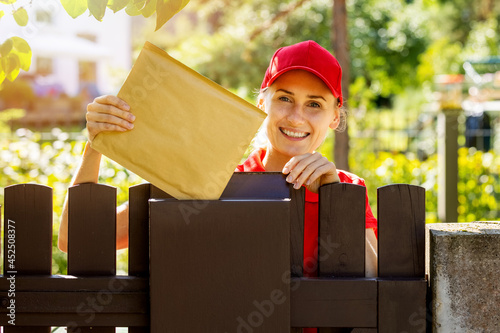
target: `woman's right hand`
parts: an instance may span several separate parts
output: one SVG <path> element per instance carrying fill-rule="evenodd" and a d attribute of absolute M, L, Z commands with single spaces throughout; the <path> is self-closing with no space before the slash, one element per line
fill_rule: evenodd
<path fill-rule="evenodd" d="M 86 121 L 87 119 L 88 140 L 91 144 L 96 135 L 102 132 L 115 131 L 122 132 L 130 130 L 134 127 L 135 116 L 130 111 L 130 106 L 120 98 L 112 95 L 105 95 L 94 98 L 94 101 L 87 106 Z"/>

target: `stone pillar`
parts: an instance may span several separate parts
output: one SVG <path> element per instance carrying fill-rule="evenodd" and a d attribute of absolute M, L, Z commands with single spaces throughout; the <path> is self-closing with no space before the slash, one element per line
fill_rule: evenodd
<path fill-rule="evenodd" d="M 427 225 L 427 271 L 429 275 L 432 294 L 432 301 L 430 308 L 432 315 L 432 332 L 446 333 L 451 332 L 498 332 L 500 324 L 500 222 L 477 222 L 475 223 L 440 223 Z"/>
<path fill-rule="evenodd" d="M 438 216 L 441 222 L 457 222 L 458 218 L 458 192 L 457 188 L 458 178 L 458 117 L 462 111 L 453 109 L 445 109 L 440 112 L 438 116 L 438 185 Z"/>

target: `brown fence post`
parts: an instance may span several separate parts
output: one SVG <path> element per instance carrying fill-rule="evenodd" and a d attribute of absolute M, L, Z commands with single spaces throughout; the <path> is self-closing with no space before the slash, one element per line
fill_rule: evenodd
<path fill-rule="evenodd" d="M 305 203 L 305 190 L 302 186 L 299 190 L 291 190 L 290 224 L 291 238 L 291 260 L 290 264 L 291 274 L 292 277 L 302 277 L 303 275 L 304 238 L 304 225 Z"/>
<path fill-rule="evenodd" d="M 91 276 L 95 275 L 106 276 L 112 276 L 116 274 L 116 188 L 100 184 L 89 184 L 78 184 L 69 189 L 68 205 L 69 209 L 68 234 L 68 274 L 79 276 Z M 97 332 L 102 333 L 115 332 L 115 327 L 92 327 L 91 319 L 88 327 L 78 327 L 77 331 L 92 333 Z M 98 312 L 99 307 L 95 307 Z"/>
<path fill-rule="evenodd" d="M 50 275 L 52 264 L 52 189 L 46 186 L 34 184 L 19 184 L 6 187 L 5 192 L 4 242 L 4 277 L 13 278 L 29 275 Z M 22 332 L 45 333 L 50 332 L 50 327 L 28 326 L 12 326 L 8 325 L 4 327 L 4 333 L 18 333 Z M 24 322 L 30 322 L 28 315 L 23 315 L 17 314 L 15 318 Z M 16 304 L 16 308 L 22 308 L 22 304 Z M 10 298 L 8 302 L 15 301 L 15 298 Z"/>
<path fill-rule="evenodd" d="M 418 316 L 423 312 L 425 317 L 426 295 L 425 266 L 425 188 L 404 184 L 396 184 L 378 188 L 378 261 L 379 283 L 379 332 L 386 332 L 422 332 L 422 325 L 418 325 Z"/>
<path fill-rule="evenodd" d="M 129 276 L 145 277 L 149 279 L 149 198 L 171 198 L 168 194 L 160 190 L 150 183 L 144 183 L 129 188 Z M 129 333 L 143 333 L 150 332 L 150 327 L 129 327 Z M 149 307 L 147 311 L 149 314 Z"/>
<path fill-rule="evenodd" d="M 319 259 L 319 276 L 346 277 L 365 277 L 365 201 L 366 189 L 364 186 L 345 183 L 337 183 L 320 187 L 319 218 Z"/>
<path fill-rule="evenodd" d="M 234 194 L 236 197 L 229 198 L 230 187 L 221 200 L 205 201 L 150 200 L 150 261 L 151 312 L 152 332 L 233 332 L 238 331 L 285 332 L 290 330 L 289 258 L 290 254 L 290 231 L 289 217 L 290 202 L 282 198 L 270 199 L 249 199 L 257 192 Z M 283 178 L 279 176 L 284 188 L 289 191 Z M 234 178 L 238 181 L 240 177 L 235 174 Z"/>

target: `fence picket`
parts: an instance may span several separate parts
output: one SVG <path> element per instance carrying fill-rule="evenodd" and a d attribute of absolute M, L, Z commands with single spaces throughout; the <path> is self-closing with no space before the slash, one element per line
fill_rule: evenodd
<path fill-rule="evenodd" d="M 129 276 L 140 276 L 145 277 L 149 276 L 149 228 L 145 227 L 149 222 L 149 208 L 148 201 L 150 197 L 150 190 L 151 184 L 140 184 L 129 188 L 129 256 L 128 260 L 129 268 Z"/>
<path fill-rule="evenodd" d="M 324 185 L 320 189 L 319 216 L 319 271 L 319 276 L 352 277 L 365 277 L 365 198 L 366 188 L 360 185 L 344 183 Z"/>
<path fill-rule="evenodd" d="M 52 238 L 52 188 L 46 186 L 34 184 L 20 184 L 5 187 L 5 199 L 4 244 L 5 248 L 4 253 L 7 253 L 7 238 L 9 233 L 9 229 L 14 231 L 15 239 L 15 268 L 10 269 L 7 261 L 8 255 L 4 256 L 4 267 L 5 271 L 14 270 L 20 275 L 51 274 Z"/>
<path fill-rule="evenodd" d="M 381 187 L 377 189 L 378 203 L 378 238 L 379 242 L 378 249 L 378 256 L 379 260 L 378 271 L 380 277 L 424 277 L 425 265 L 425 189 L 421 187 L 407 184 L 394 184 Z"/>
<path fill-rule="evenodd" d="M 378 298 L 378 327 L 381 332 L 392 331 L 421 332 L 422 328 L 412 321 L 412 316 L 425 308 L 427 283 L 424 277 L 425 263 L 425 191 L 422 187 L 404 184 L 395 184 L 378 188 L 378 263 L 379 278 L 378 283 L 379 287 Z"/>
<path fill-rule="evenodd" d="M 68 202 L 69 219 L 68 226 L 68 274 L 80 276 L 90 276 L 94 275 L 107 276 L 116 274 L 116 188 L 100 184 L 88 184 L 75 185 L 69 189 Z M 108 333 L 115 332 L 115 327 L 92 327 L 78 327 L 77 331 L 85 333 Z"/>
<path fill-rule="evenodd" d="M 4 242 L 4 273 L 6 277 L 12 277 L 30 275 L 51 275 L 52 259 L 52 188 L 46 186 L 34 184 L 19 184 L 6 187 L 5 192 Z M 44 333 L 50 332 L 50 327 L 32 326 L 4 326 L 4 333 L 19 333 L 23 332 Z M 9 245 L 11 245 L 14 238 L 14 252 L 9 252 Z M 14 235 L 9 243 L 9 235 Z M 20 320 L 22 316 L 16 316 L 16 320 Z M 9 258 L 9 254 L 15 255 Z M 8 260 L 14 257 L 14 261 Z"/>
<path fill-rule="evenodd" d="M 292 277 L 303 277 L 304 235 L 304 225 L 305 203 L 305 190 L 302 186 L 299 190 L 293 190 L 290 192 L 291 198 L 290 215 L 291 249 L 290 264 Z"/>

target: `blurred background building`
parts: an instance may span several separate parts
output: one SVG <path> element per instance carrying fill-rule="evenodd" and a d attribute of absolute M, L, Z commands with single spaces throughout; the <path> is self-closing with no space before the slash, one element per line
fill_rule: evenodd
<path fill-rule="evenodd" d="M 93 18 L 85 14 L 73 20 L 66 12 L 59 1 L 37 1 L 27 8 L 30 20 L 27 26 L 23 27 L 18 26 L 10 14 L 2 18 L 2 30 L 8 32 L 6 37 L 19 36 L 26 40 L 32 49 L 32 63 L 29 71 L 20 75 L 13 83 L 7 82 L 0 92 L 0 109 L 15 108 L 22 108 L 26 110 L 25 117 L 15 120 L 16 126 L 35 127 L 40 128 L 56 126 L 80 125 L 84 120 L 85 105 L 99 95 L 112 93 L 116 94 L 132 63 L 131 29 L 131 17 L 123 12 L 106 15 L 100 23 Z"/>

